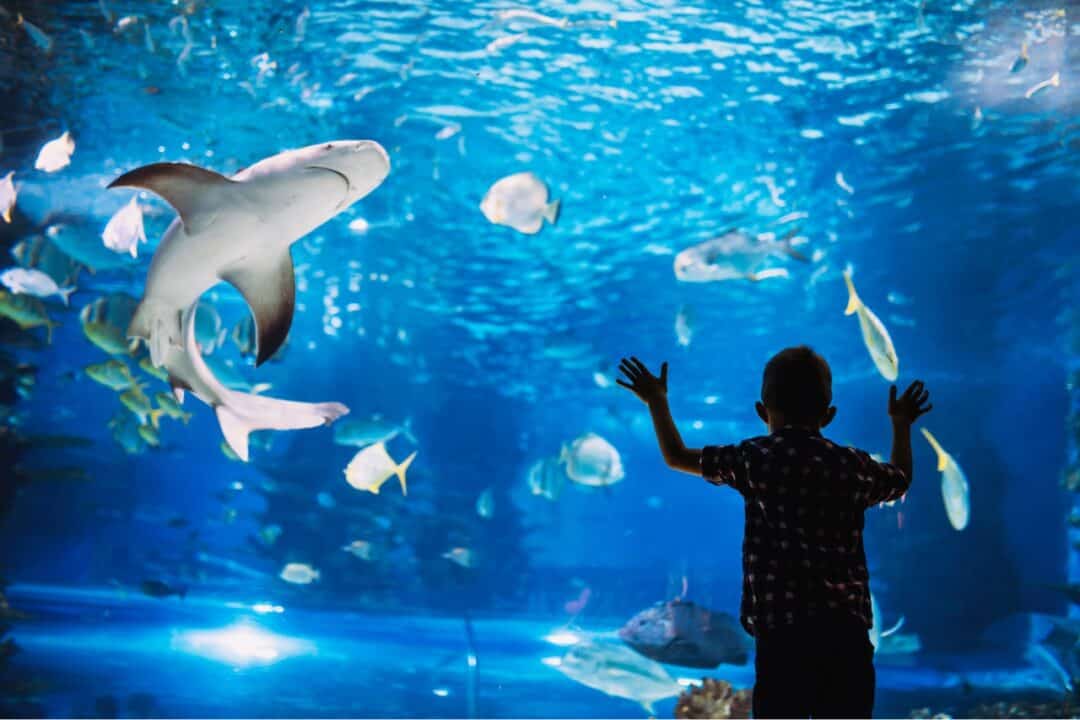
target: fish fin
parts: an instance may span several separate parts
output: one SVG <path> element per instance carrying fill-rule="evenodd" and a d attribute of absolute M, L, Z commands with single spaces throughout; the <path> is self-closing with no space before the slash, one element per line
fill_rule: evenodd
<path fill-rule="evenodd" d="M 150 411 L 149 416 L 150 422 L 154 429 L 160 429 L 160 419 L 164 413 L 163 409 L 158 408 Z"/>
<path fill-rule="evenodd" d="M 185 391 L 189 389 L 180 381 L 175 378 L 171 377 L 169 379 L 169 383 L 172 389 L 172 393 L 174 398 L 178 404 L 183 404 L 185 396 Z"/>
<path fill-rule="evenodd" d="M 196 234 L 212 224 L 217 215 L 216 210 L 208 207 L 207 198 L 209 189 L 235 184 L 232 180 L 216 172 L 190 164 L 164 162 L 149 164 L 130 171 L 113 180 L 107 187 L 137 187 L 152 191 L 164 199 L 177 211 L 187 232 Z"/>
<path fill-rule="evenodd" d="M 78 289 L 73 286 L 66 288 L 60 288 L 59 292 L 61 296 L 65 306 L 70 306 L 70 296 Z"/>
<path fill-rule="evenodd" d="M 10 224 L 12 217 L 12 206 L 6 209 L 3 215 L 5 222 Z"/>
<path fill-rule="evenodd" d="M 402 427 L 402 435 L 410 442 L 415 445 L 419 444 L 415 436 L 412 432 L 412 418 L 410 417 L 405 420 Z"/>
<path fill-rule="evenodd" d="M 181 413 L 181 418 L 183 424 L 187 425 L 194 415 L 191 413 Z"/>
<path fill-rule="evenodd" d="M 395 471 L 399 479 L 403 495 L 407 495 L 406 472 L 408 468 L 416 457 L 417 453 L 415 450 L 399 465 Z"/>
<path fill-rule="evenodd" d="M 252 386 L 251 391 L 252 395 L 258 395 L 268 391 L 272 388 L 272 384 L 265 382 L 263 383 L 259 383 Z"/>
<path fill-rule="evenodd" d="M 643 701 L 639 704 L 641 704 L 642 708 L 647 712 L 650 717 L 655 717 L 655 710 L 651 701 Z"/>
<path fill-rule="evenodd" d="M 801 252 L 792 245 L 792 240 L 797 233 L 797 229 L 793 229 L 782 238 L 782 250 L 785 255 L 795 260 L 806 263 L 810 263 L 810 258 Z"/>
<path fill-rule="evenodd" d="M 857 312 L 863 305 L 856 291 L 852 280 L 852 276 L 850 270 L 845 270 L 843 275 L 849 294 L 849 298 L 847 306 L 844 312 L 845 315 L 851 315 Z"/>
<path fill-rule="evenodd" d="M 900 630 L 904 626 L 905 622 L 905 617 L 901 616 L 899 620 L 890 628 L 881 632 L 879 636 L 883 638 L 894 634 Z"/>
<path fill-rule="evenodd" d="M 279 256 L 270 258 L 256 264 L 246 263 L 221 273 L 221 278 L 235 287 L 243 296 L 250 308 L 256 325 L 256 344 L 257 348 L 256 367 L 260 366 L 279 349 L 287 337 L 293 318 L 295 303 L 295 281 L 293 263 L 287 247 Z"/>
<path fill-rule="evenodd" d="M 556 200 L 547 204 L 544 209 L 543 216 L 550 224 L 556 224 L 561 212 L 561 200 Z"/>
<path fill-rule="evenodd" d="M 936 453 L 938 458 L 937 470 L 940 472 L 945 470 L 948 465 L 949 456 L 936 439 L 926 428 L 921 428 L 921 431 Z"/>
<path fill-rule="evenodd" d="M 59 327 L 61 323 L 49 320 L 46 320 L 45 324 L 47 336 L 47 344 L 51 345 L 53 336 L 53 332 L 54 328 Z"/>
<path fill-rule="evenodd" d="M 229 446 L 242 461 L 249 462 L 249 434 L 252 430 L 242 421 L 240 417 L 225 405 L 220 405 L 214 408 L 224 437 Z"/>

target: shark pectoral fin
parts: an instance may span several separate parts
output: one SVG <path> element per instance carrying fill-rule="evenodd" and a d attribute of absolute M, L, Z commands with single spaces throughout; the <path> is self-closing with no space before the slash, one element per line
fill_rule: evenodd
<path fill-rule="evenodd" d="M 287 337 L 293 317 L 295 301 L 295 278 L 291 256 L 287 248 L 278 255 L 253 262 L 246 261 L 243 265 L 221 272 L 221 278 L 235 287 L 241 293 L 251 310 L 256 325 L 257 347 L 256 367 L 261 365 L 279 349 Z"/>
<path fill-rule="evenodd" d="M 178 213 L 188 233 L 196 233 L 208 227 L 216 217 L 217 202 L 208 202 L 208 198 L 213 189 L 235 184 L 232 180 L 216 172 L 190 164 L 162 162 L 142 166 L 122 175 L 111 182 L 107 187 L 137 187 L 152 191 L 167 201 Z"/>
<path fill-rule="evenodd" d="M 242 419 L 226 406 L 220 405 L 214 408 L 224 437 L 229 446 L 240 459 L 246 463 L 249 459 L 249 434 L 251 430 Z"/>

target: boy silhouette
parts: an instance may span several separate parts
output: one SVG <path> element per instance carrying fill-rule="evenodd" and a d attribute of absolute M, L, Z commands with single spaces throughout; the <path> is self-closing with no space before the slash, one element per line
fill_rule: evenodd
<path fill-rule="evenodd" d="M 912 476 L 910 429 L 916 419 L 933 408 L 922 381 L 914 381 L 898 399 L 895 386 L 890 387 L 888 410 L 894 428 L 890 463 L 875 462 L 866 452 L 832 443 L 820 433 L 834 418 L 829 364 L 808 346 L 782 350 L 766 364 L 757 412 L 770 433 L 728 446 L 685 447 L 667 403 L 667 362 L 656 377 L 635 357 L 621 360 L 620 369 L 627 381 L 617 380 L 648 405 L 665 462 L 674 469 L 704 477 L 709 483 L 734 487 L 745 499 L 741 622 L 756 644 L 753 717 L 797 717 L 868 718 L 872 714 L 875 688 L 874 653 L 867 634 L 872 622 L 868 575 L 862 537 L 865 510 L 875 504 L 900 498 L 909 488 Z"/>

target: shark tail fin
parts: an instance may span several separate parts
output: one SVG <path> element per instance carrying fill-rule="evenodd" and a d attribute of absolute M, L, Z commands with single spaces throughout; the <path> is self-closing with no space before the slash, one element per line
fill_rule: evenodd
<path fill-rule="evenodd" d="M 221 405 L 215 409 L 217 418 L 226 442 L 239 459 L 245 462 L 249 461 L 249 436 L 253 428 L 244 421 L 240 416 L 227 406 Z"/>
<path fill-rule="evenodd" d="M 402 462 L 398 466 L 395 471 L 400 483 L 403 495 L 407 495 L 406 472 L 418 453 L 415 451 Z"/>
<path fill-rule="evenodd" d="M 843 274 L 844 279 L 849 293 L 849 298 L 847 306 L 844 312 L 845 315 L 851 315 L 857 312 L 863 305 L 858 295 L 854 286 L 850 269 L 846 269 Z"/>
<path fill-rule="evenodd" d="M 347 406 L 334 402 L 310 403 L 285 400 L 246 393 L 229 393 L 226 403 L 215 407 L 216 414 L 227 445 L 244 462 L 249 461 L 249 436 L 251 432 L 262 430 L 298 430 L 328 425 L 349 412 Z"/>

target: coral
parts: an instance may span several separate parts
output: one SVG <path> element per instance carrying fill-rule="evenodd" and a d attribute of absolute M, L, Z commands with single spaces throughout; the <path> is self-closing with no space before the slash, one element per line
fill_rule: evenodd
<path fill-rule="evenodd" d="M 692 687 L 679 696 L 675 710 L 675 717 L 692 719 L 703 718 L 750 718 L 752 693 L 750 689 L 735 690 L 728 681 L 705 678 L 702 685 L 698 687 Z"/>

